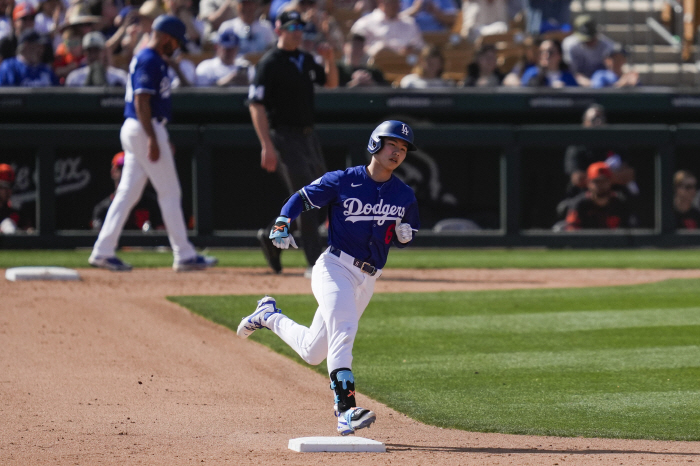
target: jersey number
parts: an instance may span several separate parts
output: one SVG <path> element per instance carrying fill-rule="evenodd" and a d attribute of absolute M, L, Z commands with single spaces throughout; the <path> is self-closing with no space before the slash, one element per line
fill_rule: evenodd
<path fill-rule="evenodd" d="M 396 225 L 394 224 L 390 224 L 387 230 L 385 237 L 385 244 L 390 244 L 390 243 L 393 238 Z"/>

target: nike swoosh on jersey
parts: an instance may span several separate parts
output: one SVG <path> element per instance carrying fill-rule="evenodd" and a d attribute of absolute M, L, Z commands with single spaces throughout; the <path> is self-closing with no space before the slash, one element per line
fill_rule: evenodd
<path fill-rule="evenodd" d="M 357 184 L 351 183 L 351 187 L 358 187 L 362 185 L 363 184 Z"/>

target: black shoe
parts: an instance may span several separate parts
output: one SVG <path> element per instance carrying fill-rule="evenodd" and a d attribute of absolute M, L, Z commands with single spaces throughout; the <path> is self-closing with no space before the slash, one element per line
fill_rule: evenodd
<path fill-rule="evenodd" d="M 265 229 L 260 229 L 257 233 L 257 237 L 259 241 L 265 258 L 268 264 L 275 273 L 281 273 L 282 269 L 280 258 L 281 254 L 281 250 L 273 245 Z"/>

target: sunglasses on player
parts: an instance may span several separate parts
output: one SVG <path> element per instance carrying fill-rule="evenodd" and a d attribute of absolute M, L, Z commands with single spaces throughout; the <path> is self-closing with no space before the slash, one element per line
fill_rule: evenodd
<path fill-rule="evenodd" d="M 302 31 L 305 29 L 305 25 L 296 23 L 288 25 L 287 25 L 281 28 L 285 30 L 293 32 L 296 31 Z"/>

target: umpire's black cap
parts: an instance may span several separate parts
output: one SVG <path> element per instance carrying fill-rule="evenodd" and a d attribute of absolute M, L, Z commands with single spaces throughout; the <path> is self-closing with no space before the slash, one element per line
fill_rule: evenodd
<path fill-rule="evenodd" d="M 300 13 L 292 10 L 293 11 L 285 11 L 281 13 L 278 17 L 278 21 L 280 21 L 280 27 L 284 27 L 293 24 L 307 25 L 302 19 Z"/>

